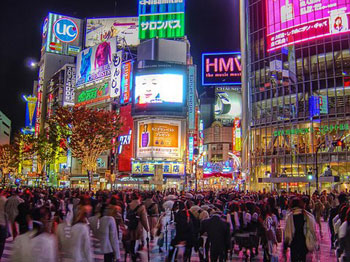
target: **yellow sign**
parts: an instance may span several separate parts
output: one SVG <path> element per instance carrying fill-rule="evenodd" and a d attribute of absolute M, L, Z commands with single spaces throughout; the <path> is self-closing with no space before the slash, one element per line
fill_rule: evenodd
<path fill-rule="evenodd" d="M 181 125 L 181 121 L 155 120 L 150 120 L 146 121 L 140 121 L 138 125 L 138 148 L 137 157 L 162 157 L 166 158 L 168 157 L 175 158 L 180 157 L 180 145 Z"/>

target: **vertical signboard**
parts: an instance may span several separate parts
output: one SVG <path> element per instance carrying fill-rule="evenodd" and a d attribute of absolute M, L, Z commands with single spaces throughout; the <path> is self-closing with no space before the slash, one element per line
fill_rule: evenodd
<path fill-rule="evenodd" d="M 139 0 L 139 39 L 149 39 L 157 37 L 162 38 L 182 38 L 185 34 L 185 0 L 167 1 L 143 0 Z"/>
<path fill-rule="evenodd" d="M 121 73 L 122 57 L 123 51 L 121 50 L 120 49 L 117 53 L 113 54 L 112 55 L 111 74 L 111 78 L 110 82 L 111 90 L 110 97 L 115 98 L 113 97 L 118 97 L 120 96 L 121 88 Z"/>
<path fill-rule="evenodd" d="M 190 130 L 194 130 L 195 128 L 195 106 L 196 82 L 196 68 L 194 65 L 190 65 L 188 69 L 188 114 L 189 128 Z"/>
<path fill-rule="evenodd" d="M 26 104 L 26 113 L 25 126 L 28 127 L 33 128 L 36 121 L 36 115 L 37 101 L 37 97 L 27 96 L 26 98 L 25 96 Z"/>
<path fill-rule="evenodd" d="M 131 94 L 133 83 L 133 61 L 129 61 L 122 63 L 122 71 L 121 90 L 120 103 L 122 104 L 126 104 L 130 102 L 131 102 Z"/>
<path fill-rule="evenodd" d="M 66 66 L 65 73 L 64 89 L 63 96 L 63 106 L 74 106 L 75 98 L 75 92 L 74 88 L 75 84 L 75 78 L 76 70 L 75 66 Z"/>
<path fill-rule="evenodd" d="M 194 145 L 194 138 L 195 137 L 191 136 L 189 138 L 189 147 L 188 145 L 189 151 L 189 160 L 190 162 L 193 161 Z"/>
<path fill-rule="evenodd" d="M 242 137 L 241 124 L 241 120 L 239 118 L 235 118 L 234 125 L 234 140 L 233 145 L 234 145 L 233 149 L 239 156 L 242 149 Z"/>
<path fill-rule="evenodd" d="M 120 109 L 120 120 L 123 124 L 121 128 L 120 133 L 118 140 L 119 141 L 118 154 L 118 170 L 121 172 L 130 172 L 131 170 L 131 161 L 133 150 L 133 119 L 131 115 L 131 105 L 126 105 L 128 106 L 122 106 Z"/>

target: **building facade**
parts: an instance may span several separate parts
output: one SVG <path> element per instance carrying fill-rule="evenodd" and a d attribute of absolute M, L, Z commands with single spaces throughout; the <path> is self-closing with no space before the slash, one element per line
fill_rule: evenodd
<path fill-rule="evenodd" d="M 335 0 L 333 6 L 326 6 L 326 1 L 318 1 L 328 12 L 320 13 L 313 2 L 297 1 L 290 3 L 286 1 L 247 0 L 240 2 L 245 15 L 241 16 L 242 22 L 246 23 L 247 37 L 242 46 L 242 50 L 246 50 L 244 56 L 247 68 L 244 86 L 248 101 L 244 111 L 248 121 L 247 125 L 250 141 L 246 146 L 249 157 L 249 171 L 251 178 L 250 183 L 258 188 L 267 188 L 306 191 L 310 185 L 315 186 L 316 173 L 320 175 L 320 186 L 324 189 L 330 189 L 333 185 L 321 178 L 330 171 L 339 178 L 338 186 L 342 189 L 348 187 L 350 171 L 350 131 L 349 127 L 350 105 L 350 35 L 348 26 L 350 6 L 342 1 Z M 310 173 L 309 182 L 305 177 Z"/>
<path fill-rule="evenodd" d="M 4 113 L 0 111 L 0 145 L 8 144 L 10 143 L 11 125 L 11 121 Z"/>

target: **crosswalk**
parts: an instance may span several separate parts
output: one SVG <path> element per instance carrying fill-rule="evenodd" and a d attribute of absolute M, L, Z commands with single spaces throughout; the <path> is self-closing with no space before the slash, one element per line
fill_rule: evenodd
<path fill-rule="evenodd" d="M 330 237 L 328 231 L 328 225 L 324 222 L 322 223 L 323 233 L 323 238 L 319 240 L 320 244 L 320 250 L 309 256 L 308 259 L 309 262 L 320 262 L 318 261 L 336 262 L 336 258 L 334 254 L 334 250 L 330 250 Z M 165 252 L 159 253 L 159 248 L 157 245 L 157 239 L 150 241 L 150 261 L 155 262 L 165 261 L 167 253 L 164 246 L 163 251 Z M 1 262 L 10 262 L 13 244 L 12 238 L 8 238 L 5 247 L 4 253 Z M 103 254 L 100 253 L 99 248 L 99 244 L 98 239 L 92 238 L 92 249 L 94 250 L 94 254 L 95 262 L 103 262 L 104 260 Z M 279 261 L 291 262 L 287 254 L 287 261 L 285 259 L 283 255 L 283 250 L 282 243 L 278 245 L 277 253 L 279 257 Z M 242 251 L 238 254 L 234 254 L 230 260 L 231 261 L 244 261 L 244 256 Z M 147 261 L 147 252 L 146 247 L 140 252 L 140 261 Z M 258 262 L 263 261 L 263 252 L 260 246 L 259 253 L 253 260 Z M 191 262 L 200 262 L 198 254 L 193 251 L 191 258 Z M 125 251 L 121 243 L 120 245 L 121 249 L 121 260 L 125 262 Z M 131 261 L 130 256 L 127 256 L 127 262 Z M 170 232 L 167 237 L 169 237 L 168 244 L 169 246 L 170 240 Z M 283 221 L 282 224 L 283 227 Z"/>

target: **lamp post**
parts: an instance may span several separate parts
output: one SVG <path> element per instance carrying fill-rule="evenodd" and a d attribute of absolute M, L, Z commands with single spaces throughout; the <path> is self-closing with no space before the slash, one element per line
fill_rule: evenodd
<path fill-rule="evenodd" d="M 317 193 L 319 190 L 319 183 L 318 166 L 318 152 L 321 148 L 322 147 L 325 145 L 325 142 L 320 143 L 316 148 L 315 157 L 315 173 L 316 187 Z M 310 190 L 310 196 L 311 194 L 311 188 Z"/>

